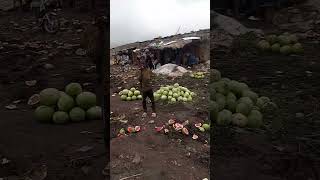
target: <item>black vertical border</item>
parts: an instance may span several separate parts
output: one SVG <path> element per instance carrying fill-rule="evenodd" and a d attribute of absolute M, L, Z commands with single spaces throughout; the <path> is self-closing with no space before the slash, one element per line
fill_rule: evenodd
<path fill-rule="evenodd" d="M 104 54 L 102 63 L 103 73 L 102 91 L 103 93 L 103 104 L 102 109 L 104 125 L 104 139 L 106 151 L 106 165 L 110 165 L 110 122 L 110 99 L 109 101 L 110 93 L 110 42 L 110 0 L 106 0 L 106 10 L 105 14 L 106 18 L 106 26 L 104 34 L 105 36 L 105 40 L 103 48 L 104 48 Z M 110 179 L 110 167 L 106 168 L 108 176 L 106 179 Z"/>
<path fill-rule="evenodd" d="M 210 155 L 209 166 L 210 180 L 213 180 L 214 178 L 214 149 L 213 151 L 214 145 L 214 135 L 213 128 L 211 128 L 210 135 Z M 214 55 L 212 49 L 212 45 L 213 41 L 211 38 L 211 31 L 213 27 L 212 25 L 213 23 L 213 16 L 212 11 L 213 13 L 213 8 L 215 1 L 219 1 L 217 0 L 212 0 L 214 1 L 210 1 L 210 56 L 209 54 L 210 62 L 210 69 L 213 69 L 214 67 Z M 212 127 L 213 122 L 211 122 L 210 114 L 208 111 L 208 115 L 210 119 L 211 127 Z M 209 94 L 209 100 L 211 95 L 209 90 L 208 88 Z M 211 72 L 210 70 L 209 72 Z M 211 83 L 210 81 L 209 83 Z M 209 89 L 209 86 L 208 87 Z"/>

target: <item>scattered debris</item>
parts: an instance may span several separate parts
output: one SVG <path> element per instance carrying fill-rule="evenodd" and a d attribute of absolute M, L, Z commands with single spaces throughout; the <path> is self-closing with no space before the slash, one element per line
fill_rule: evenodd
<path fill-rule="evenodd" d="M 23 180 L 44 180 L 47 176 L 47 166 L 45 165 L 40 165 L 42 166 L 35 167 L 33 168 L 25 174 L 25 179 Z"/>
<path fill-rule="evenodd" d="M 1 164 L 4 165 L 10 163 L 11 161 L 6 158 L 4 158 L 1 160 Z"/>
<path fill-rule="evenodd" d="M 13 101 L 13 104 L 18 104 L 23 100 L 15 100 L 17 101 Z"/>
<path fill-rule="evenodd" d="M 83 146 L 80 148 L 76 150 L 80 152 L 85 152 L 89 151 L 93 149 L 93 146 Z"/>
<path fill-rule="evenodd" d="M 6 106 L 5 105 L 6 109 L 12 110 L 17 109 L 17 106 L 13 104 L 11 104 Z"/>
<path fill-rule="evenodd" d="M 40 101 L 40 95 L 39 94 L 35 94 L 33 95 L 29 98 L 29 99 L 27 104 L 33 106 L 31 105 L 35 105 L 39 103 Z"/>
<path fill-rule="evenodd" d="M 75 53 L 75 54 L 79 56 L 83 56 L 86 55 L 86 50 L 79 48 L 78 48 Z"/>
<path fill-rule="evenodd" d="M 135 164 L 139 164 L 142 160 L 140 155 L 137 153 L 136 153 L 134 158 L 132 162 Z"/>
<path fill-rule="evenodd" d="M 32 86 L 36 85 L 37 81 L 36 80 L 33 80 L 29 81 L 25 81 L 25 84 L 28 86 Z"/>
<path fill-rule="evenodd" d="M 47 70 L 55 69 L 54 68 L 55 66 L 51 64 L 47 63 L 46 64 L 45 63 L 43 67 Z"/>
<path fill-rule="evenodd" d="M 81 168 L 82 172 L 86 175 L 88 175 L 91 168 L 88 166 L 84 166 L 82 167 Z"/>
<path fill-rule="evenodd" d="M 198 140 L 198 136 L 195 134 L 193 134 L 192 139 L 196 140 L 197 138 Z"/>
<path fill-rule="evenodd" d="M 158 75 L 160 74 L 162 75 L 166 75 L 170 77 L 175 77 L 182 76 L 186 73 L 191 72 L 182 67 L 175 64 L 169 64 L 171 63 L 167 64 L 166 64 L 154 70 L 153 72 Z"/>
<path fill-rule="evenodd" d="M 142 175 L 142 173 L 138 173 L 140 174 L 137 174 L 130 176 L 119 179 L 120 180 L 124 180 L 132 178 L 137 177 Z"/>

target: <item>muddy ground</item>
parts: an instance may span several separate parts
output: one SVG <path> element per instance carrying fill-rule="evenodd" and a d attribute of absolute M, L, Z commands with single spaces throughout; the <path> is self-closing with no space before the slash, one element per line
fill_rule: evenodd
<path fill-rule="evenodd" d="M 320 76 L 319 47 L 318 41 L 312 40 L 300 40 L 303 44 L 305 51 L 303 55 L 294 55 L 288 56 L 265 53 L 259 53 L 254 46 L 257 39 L 250 35 L 246 35 L 236 39 L 232 48 L 229 48 L 230 52 L 225 51 L 213 50 L 214 58 L 214 66 L 226 77 L 247 83 L 252 89 L 261 95 L 270 97 L 279 107 L 278 111 L 274 114 L 266 114 L 267 127 L 257 132 L 246 129 L 241 129 L 216 127 L 214 130 L 213 153 L 213 161 L 216 166 L 213 167 L 213 174 L 216 179 L 248 179 L 246 180 L 255 179 L 278 179 L 319 179 L 320 166 L 319 141 L 319 103 L 320 97 L 317 93 L 320 87 L 319 80 Z M 264 29 L 265 33 L 274 32 L 282 32 L 270 26 Z"/>
<path fill-rule="evenodd" d="M 56 180 L 104 179 L 102 171 L 106 165 L 106 151 L 103 139 L 103 121 L 95 121 L 63 125 L 41 124 L 34 121 L 33 114 L 34 108 L 27 105 L 28 98 L 45 88 L 52 87 L 63 90 L 66 84 L 73 82 L 78 82 L 84 85 L 84 89 L 90 91 L 96 91 L 96 72 L 92 69 L 94 65 L 89 57 L 76 55 L 75 51 L 79 48 L 80 37 L 84 29 L 92 20 L 92 14 L 69 10 L 57 12 L 62 21 L 61 31 L 54 35 L 43 33 L 36 25 L 34 16 L 28 12 L 1 12 L 0 23 L 0 39 L 1 43 L 0 56 L 0 133 L 0 157 L 3 161 L 0 165 L 0 177 L 19 177 L 32 174 L 31 172 L 47 173 L 46 179 Z M 10 110 L 4 107 L 19 99 L 16 109 Z M 26 86 L 25 81 L 37 80 L 35 86 Z M 52 64 L 53 68 L 44 68 L 44 64 Z"/>
<path fill-rule="evenodd" d="M 174 105 L 163 104 L 159 102 L 156 103 L 156 109 L 158 116 L 155 118 L 151 118 L 151 104 L 148 104 L 149 112 L 147 118 L 142 118 L 142 101 L 137 101 L 131 102 L 121 101 L 118 95 L 119 89 L 135 87 L 140 87 L 137 85 L 138 69 L 133 69 L 128 73 L 121 73 L 120 67 L 116 66 L 112 66 L 111 73 L 111 82 L 115 83 L 111 87 L 111 91 L 110 100 L 112 116 L 111 122 L 110 165 L 112 179 L 117 179 L 134 175 L 139 175 L 134 179 L 197 179 L 201 180 L 209 177 L 209 156 L 210 150 L 209 141 L 210 133 L 201 133 L 194 127 L 194 123 L 201 122 L 208 122 L 207 108 L 208 104 L 207 99 L 208 95 L 207 86 L 209 80 L 208 76 L 204 79 L 194 79 L 188 76 L 172 79 L 167 77 L 161 76 L 154 79 L 154 89 L 158 89 L 162 85 L 172 85 L 176 82 L 194 92 L 197 93 L 197 98 L 194 99 L 194 103 L 188 104 L 179 103 Z M 189 128 L 190 134 L 195 134 L 199 135 L 199 140 L 193 140 L 190 135 L 186 136 L 171 130 L 168 135 L 156 132 L 154 128 L 157 126 L 161 126 L 167 122 L 170 118 L 175 118 L 181 122 L 188 120 L 190 124 Z M 138 133 L 123 137 L 117 137 L 119 130 L 130 126 L 138 126 L 142 127 L 142 131 Z"/>

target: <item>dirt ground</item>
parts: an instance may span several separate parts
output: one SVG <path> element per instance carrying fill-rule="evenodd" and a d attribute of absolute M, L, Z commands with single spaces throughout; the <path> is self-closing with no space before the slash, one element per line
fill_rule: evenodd
<path fill-rule="evenodd" d="M 232 79 L 245 82 L 255 91 L 261 95 L 270 97 L 280 108 L 275 114 L 266 114 L 267 128 L 257 131 L 252 131 L 248 129 L 225 128 L 217 127 L 214 130 L 214 138 L 212 151 L 214 155 L 212 161 L 217 165 L 213 167 L 213 174 L 216 179 L 248 179 L 273 180 L 288 179 L 319 179 L 320 166 L 319 141 L 319 102 L 320 98 L 318 92 L 320 87 L 319 80 L 320 76 L 319 45 L 316 40 L 301 40 L 305 50 L 304 55 L 293 55 L 289 56 L 258 53 L 254 47 L 254 38 L 249 35 L 240 37 L 236 40 L 230 52 L 214 51 L 214 62 L 215 68 L 221 72 L 223 76 Z M 263 28 L 266 33 L 278 31 L 275 27 Z"/>
<path fill-rule="evenodd" d="M 74 54 L 77 49 L 84 26 L 92 21 L 90 13 L 80 13 L 76 11 L 66 10 L 58 13 L 60 18 L 64 18 L 64 23 L 60 32 L 55 35 L 46 34 L 36 27 L 34 16 L 28 12 L 1 12 L 0 23 L 0 39 L 1 43 L 0 56 L 0 130 L 0 157 L 3 161 L 0 165 L 0 177 L 10 177 L 14 179 L 30 173 L 30 172 L 47 173 L 46 180 L 103 179 L 102 171 L 106 165 L 107 154 L 103 139 L 103 121 L 94 121 L 64 125 L 42 124 L 35 122 L 33 115 L 34 108 L 26 104 L 29 97 L 45 88 L 52 87 L 63 90 L 66 84 L 73 82 L 78 82 L 85 85 L 84 90 L 96 91 L 96 74 L 94 70 L 85 70 L 94 66 L 89 57 Z M 4 107 L 17 100 L 21 101 L 16 103 L 17 109 L 9 110 Z M 25 81 L 37 80 L 36 86 L 26 86 Z M 43 68 L 46 63 L 52 64 L 55 68 L 51 69 Z M 26 42 L 31 43 L 26 46 Z M 72 47 L 67 47 L 69 43 Z"/>
<path fill-rule="evenodd" d="M 110 166 L 112 179 L 118 179 L 138 174 L 135 179 L 198 179 L 209 178 L 209 157 L 210 150 L 209 141 L 210 133 L 201 133 L 194 127 L 194 123 L 201 122 L 208 122 L 207 109 L 208 103 L 206 102 L 208 95 L 206 86 L 208 83 L 208 77 L 199 81 L 188 76 L 174 79 L 174 80 L 161 76 L 154 80 L 154 89 L 158 89 L 162 85 L 167 85 L 177 83 L 198 94 L 193 104 L 186 104 L 164 105 L 159 102 L 156 105 L 157 117 L 152 119 L 150 105 L 148 103 L 149 112 L 147 118 L 142 118 L 142 101 L 129 102 L 121 101 L 118 95 L 119 90 L 118 87 L 126 88 L 137 87 L 138 69 L 131 69 L 132 73 L 120 74 L 120 67 L 116 66 L 112 66 L 111 73 L 111 82 L 115 82 L 111 87 L 111 92 L 110 100 L 112 116 L 111 125 Z M 181 122 L 189 119 L 190 127 L 190 133 L 199 135 L 199 140 L 193 140 L 190 136 L 186 136 L 176 132 L 171 132 L 167 135 L 156 132 L 154 128 L 161 126 L 167 122 L 170 118 L 175 118 Z M 118 131 L 124 127 L 140 125 L 144 131 L 124 137 L 117 137 Z M 120 119 L 128 122 L 121 123 Z M 114 97 L 112 93 L 116 93 Z"/>

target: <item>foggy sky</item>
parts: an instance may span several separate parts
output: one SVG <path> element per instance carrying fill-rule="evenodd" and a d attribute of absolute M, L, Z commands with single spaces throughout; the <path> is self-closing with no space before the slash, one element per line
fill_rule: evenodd
<path fill-rule="evenodd" d="M 175 34 L 181 25 L 179 33 L 189 32 L 193 30 L 205 29 L 210 28 L 210 0 L 111 0 L 110 5 L 110 44 L 111 48 L 117 46 L 139 41 L 149 40 L 159 36 L 166 36 Z"/>

